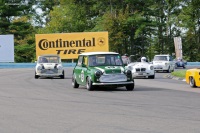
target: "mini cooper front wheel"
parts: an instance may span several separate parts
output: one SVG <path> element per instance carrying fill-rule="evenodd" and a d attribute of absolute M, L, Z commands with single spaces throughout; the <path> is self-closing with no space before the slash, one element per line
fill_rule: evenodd
<path fill-rule="evenodd" d="M 72 84 L 73 88 L 78 88 L 79 86 L 79 85 L 76 80 L 75 76 L 73 76 L 72 79 Z"/>
<path fill-rule="evenodd" d="M 35 71 L 35 79 L 38 79 L 39 78 L 38 74 L 37 76 Z"/>
<path fill-rule="evenodd" d="M 86 86 L 88 91 L 92 91 L 94 88 L 93 84 L 92 86 L 92 82 L 90 78 L 91 77 L 87 77 L 87 79 Z"/>
<path fill-rule="evenodd" d="M 128 91 L 133 91 L 134 89 L 134 83 L 132 84 L 126 85 L 127 92 Z"/>
<path fill-rule="evenodd" d="M 172 71 L 169 65 L 167 72 L 167 73 L 171 73 Z"/>
<path fill-rule="evenodd" d="M 63 79 L 65 78 L 65 75 L 63 70 L 62 75 L 60 75 L 60 78 Z"/>
<path fill-rule="evenodd" d="M 151 75 L 147 78 L 152 79 L 156 78 L 155 77 L 155 75 Z"/>
<path fill-rule="evenodd" d="M 189 81 L 190 86 L 194 88 L 195 87 L 196 87 L 195 79 L 192 77 L 191 78 L 190 76 Z"/>

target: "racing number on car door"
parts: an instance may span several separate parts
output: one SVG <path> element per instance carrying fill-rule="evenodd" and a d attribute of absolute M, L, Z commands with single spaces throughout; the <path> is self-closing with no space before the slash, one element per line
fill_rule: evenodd
<path fill-rule="evenodd" d="M 85 85 L 86 83 L 86 79 L 87 65 L 87 56 L 79 56 L 78 61 L 76 68 L 76 73 L 75 71 L 76 75 L 77 83 L 81 85 Z"/>

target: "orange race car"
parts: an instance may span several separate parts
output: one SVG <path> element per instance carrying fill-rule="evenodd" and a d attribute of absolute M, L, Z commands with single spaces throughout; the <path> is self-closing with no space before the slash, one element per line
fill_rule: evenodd
<path fill-rule="evenodd" d="M 199 86 L 200 88 L 200 68 L 195 68 L 193 69 L 188 69 L 186 72 L 185 78 L 187 83 L 192 87 L 194 88 L 195 87 Z"/>

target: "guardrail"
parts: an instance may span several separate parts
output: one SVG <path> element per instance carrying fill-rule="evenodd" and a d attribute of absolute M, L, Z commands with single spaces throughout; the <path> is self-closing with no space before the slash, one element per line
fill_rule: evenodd
<path fill-rule="evenodd" d="M 35 68 L 36 64 L 37 63 L 0 63 L 0 68 Z M 62 63 L 64 67 L 74 67 L 76 63 Z"/>
<path fill-rule="evenodd" d="M 0 63 L 0 68 L 35 68 L 36 63 Z M 187 66 L 200 66 L 200 62 L 187 62 Z M 64 67 L 74 67 L 76 63 L 62 63 Z"/>
<path fill-rule="evenodd" d="M 192 65 L 196 66 L 200 66 L 200 62 L 187 62 L 188 67 L 189 66 L 194 66 Z"/>

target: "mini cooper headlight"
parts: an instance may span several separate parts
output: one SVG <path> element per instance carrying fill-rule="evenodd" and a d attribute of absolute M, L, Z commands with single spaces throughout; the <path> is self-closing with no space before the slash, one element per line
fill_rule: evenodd
<path fill-rule="evenodd" d="M 42 68 L 42 66 L 40 64 L 37 68 L 37 70 L 41 70 Z"/>
<path fill-rule="evenodd" d="M 59 65 L 58 64 L 57 69 L 61 70 L 62 68 L 63 67 Z"/>
<path fill-rule="evenodd" d="M 128 77 L 129 76 L 132 74 L 131 71 L 132 70 L 126 70 L 125 73 Z"/>
<path fill-rule="evenodd" d="M 103 73 L 102 72 L 98 70 L 98 71 L 95 72 L 95 76 L 98 77 L 100 77 Z"/>
<path fill-rule="evenodd" d="M 150 70 L 153 70 L 154 68 L 154 66 L 150 66 Z"/>

